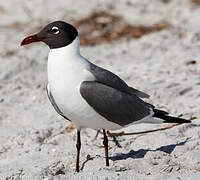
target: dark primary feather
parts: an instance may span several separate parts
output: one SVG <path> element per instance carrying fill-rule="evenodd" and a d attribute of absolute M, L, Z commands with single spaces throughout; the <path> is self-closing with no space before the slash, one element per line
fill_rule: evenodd
<path fill-rule="evenodd" d="M 167 123 L 192 123 L 190 122 L 192 121 L 188 120 L 181 118 L 177 117 L 169 116 L 167 112 L 161 110 L 155 109 L 153 109 L 154 113 L 153 117 L 155 117 L 165 120 L 164 122 Z"/>
<path fill-rule="evenodd" d="M 129 95 L 129 94 L 114 88 L 98 82 L 87 81 L 83 81 L 80 87 L 80 92 L 82 96 L 91 107 L 97 112 L 105 118 L 110 121 L 120 125 L 123 126 L 127 125 L 131 123 L 139 120 L 142 119 L 150 114 L 150 106 L 143 101 L 135 95 Z"/>
<path fill-rule="evenodd" d="M 92 63 L 89 70 L 95 77 L 97 82 L 99 82 L 107 86 L 113 87 L 113 88 L 125 93 L 138 96 L 138 97 L 143 98 L 149 98 L 149 95 L 145 93 L 128 86 L 125 82 L 116 75 L 113 73 L 107 70 L 97 66 L 93 64 Z"/>

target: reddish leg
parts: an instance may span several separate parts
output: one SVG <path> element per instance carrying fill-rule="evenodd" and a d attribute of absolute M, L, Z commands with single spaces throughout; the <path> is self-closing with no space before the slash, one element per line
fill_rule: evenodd
<path fill-rule="evenodd" d="M 109 166 L 108 151 L 108 139 L 104 128 L 103 131 L 104 138 L 103 142 L 105 150 L 106 164 L 106 166 Z"/>
<path fill-rule="evenodd" d="M 76 163 L 76 170 L 74 171 L 79 172 L 79 160 L 80 154 L 81 144 L 80 131 L 81 130 L 77 130 L 77 142 L 76 146 L 77 150 Z"/>

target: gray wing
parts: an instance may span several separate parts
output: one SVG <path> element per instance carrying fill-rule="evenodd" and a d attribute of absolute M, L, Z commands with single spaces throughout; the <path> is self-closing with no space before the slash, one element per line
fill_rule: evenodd
<path fill-rule="evenodd" d="M 112 122 L 116 123 L 122 126 L 124 126 L 136 121 L 142 119 L 150 114 L 150 109 L 151 109 L 150 105 L 149 105 L 136 96 L 134 95 L 130 95 L 113 88 L 97 82 L 87 81 L 83 81 L 80 87 L 80 93 L 82 96 L 91 107 L 102 116 L 108 120 Z"/>
<path fill-rule="evenodd" d="M 56 103 L 51 93 L 49 87 L 49 83 L 46 87 L 47 94 L 50 101 L 56 112 L 63 117 L 68 120 L 71 121 L 71 120 L 64 115 L 59 108 Z"/>
<path fill-rule="evenodd" d="M 129 87 L 130 91 L 131 94 L 134 95 L 135 95 L 141 98 L 148 98 L 151 96 L 143 92 L 138 90 L 131 87 Z"/>
<path fill-rule="evenodd" d="M 126 93 L 129 94 L 135 95 L 141 98 L 147 98 L 151 97 L 147 94 L 138 90 L 128 86 L 125 82 L 116 75 L 113 73 L 107 70 L 97 66 L 93 64 L 92 63 L 89 70 L 95 77 L 97 82 L 99 82 L 106 85 L 114 88 L 118 90 Z"/>

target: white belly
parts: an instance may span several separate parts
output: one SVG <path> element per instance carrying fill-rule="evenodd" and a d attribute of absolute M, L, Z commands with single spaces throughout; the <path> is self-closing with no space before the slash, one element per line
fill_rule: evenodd
<path fill-rule="evenodd" d="M 73 88 L 68 91 L 66 91 L 70 89 L 69 88 L 64 90 L 61 94 L 60 88 L 58 94 L 56 88 L 52 88 L 53 90 L 51 91 L 56 103 L 63 114 L 67 117 L 74 122 L 78 129 L 79 128 L 87 128 L 98 129 L 105 128 L 103 129 L 113 130 L 121 128 L 122 127 L 114 123 L 110 122 L 105 119 L 100 115 L 91 107 L 87 104 L 87 103 L 82 97 L 79 92 L 79 86 L 75 87 L 77 88 Z"/>

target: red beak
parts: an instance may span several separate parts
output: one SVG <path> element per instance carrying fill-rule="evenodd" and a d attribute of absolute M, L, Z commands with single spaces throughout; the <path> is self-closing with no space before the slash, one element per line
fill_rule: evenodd
<path fill-rule="evenodd" d="M 34 35 L 30 36 L 29 36 L 24 39 L 21 43 L 20 45 L 22 46 L 25 45 L 29 44 L 33 42 L 38 42 L 43 40 L 44 39 L 46 38 L 41 38 L 37 36 L 37 34 Z"/>

